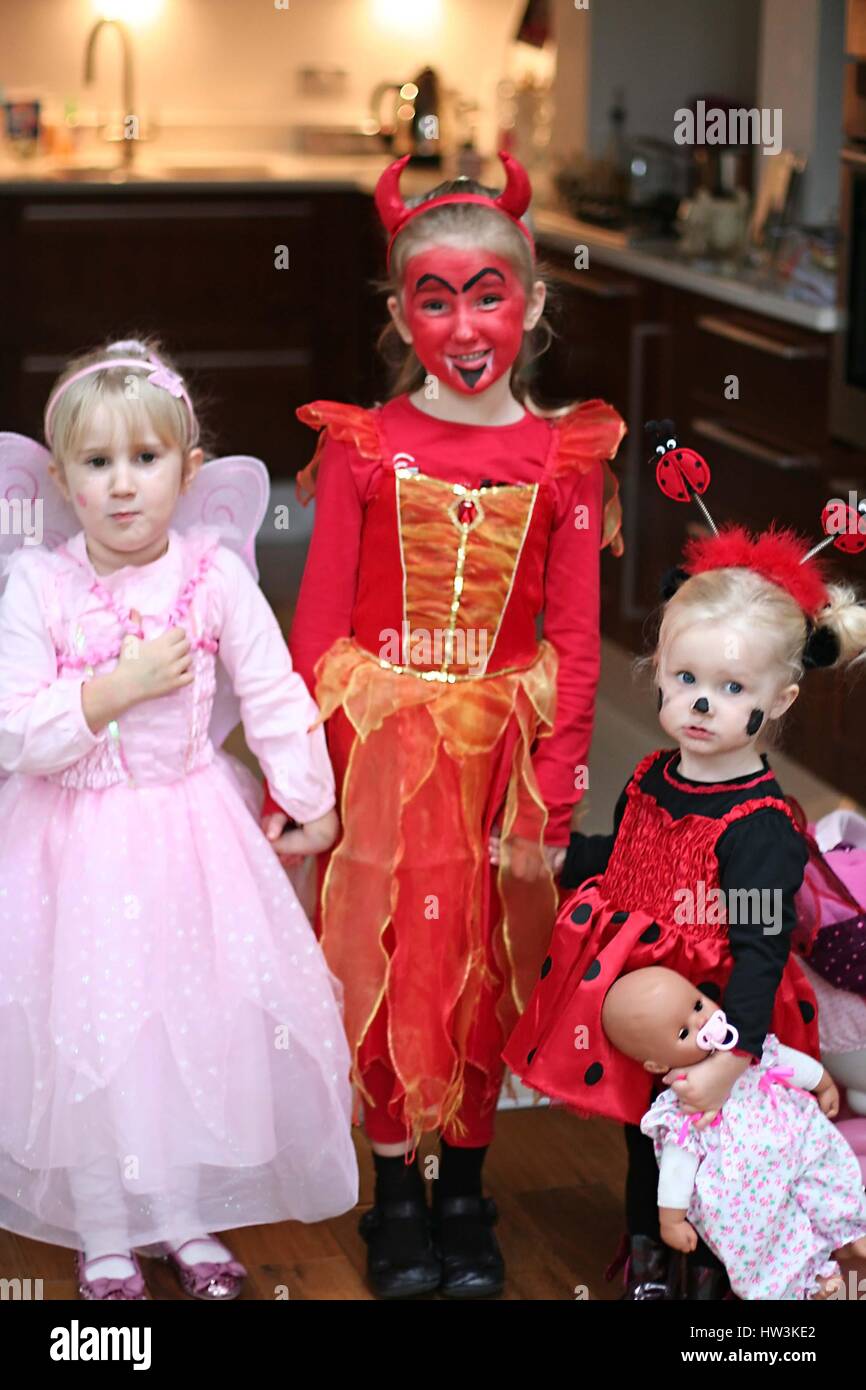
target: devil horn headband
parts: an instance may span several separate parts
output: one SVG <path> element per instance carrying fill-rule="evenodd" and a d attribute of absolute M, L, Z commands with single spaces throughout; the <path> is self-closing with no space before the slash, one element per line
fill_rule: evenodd
<path fill-rule="evenodd" d="M 374 196 L 378 214 L 388 236 L 387 260 L 390 264 L 391 251 L 396 237 L 413 218 L 436 207 L 456 203 L 473 203 L 492 208 L 504 214 L 519 228 L 526 238 L 534 257 L 534 241 L 530 230 L 521 219 L 529 205 L 532 191 L 528 175 L 518 160 L 505 151 L 498 152 L 506 174 L 506 183 L 502 193 L 494 197 L 482 194 L 454 191 L 409 207 L 405 203 L 399 189 L 400 176 L 411 156 L 407 155 L 389 165 L 382 173 L 377 183 Z"/>

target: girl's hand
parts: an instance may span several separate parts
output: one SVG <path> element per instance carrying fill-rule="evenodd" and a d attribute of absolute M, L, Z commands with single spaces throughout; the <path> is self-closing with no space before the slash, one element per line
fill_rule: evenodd
<path fill-rule="evenodd" d="M 687 1254 L 697 1248 L 697 1235 L 694 1229 L 687 1220 L 682 1219 L 678 1221 L 670 1221 L 660 1220 L 660 1232 L 663 1242 L 673 1249 Z"/>
<path fill-rule="evenodd" d="M 831 1119 L 837 1116 L 840 1106 L 840 1097 L 839 1092 L 832 1078 L 825 1069 L 815 1093 L 820 1107 L 824 1115 Z"/>
<path fill-rule="evenodd" d="M 276 845 L 286 828 L 290 824 L 294 825 L 290 817 L 281 812 L 275 812 L 263 817 L 261 821 L 261 829 L 277 854 L 284 867 L 293 867 L 303 862 L 305 856 L 301 854 L 284 854 L 276 850 Z"/>
<path fill-rule="evenodd" d="M 333 845 L 339 832 L 339 821 L 335 810 L 331 810 L 321 817 L 297 828 L 286 831 L 273 840 L 267 830 L 266 831 L 274 849 L 284 864 L 298 863 L 305 855 L 322 853 Z M 273 822 L 280 820 L 278 816 L 274 815 L 265 819 Z"/>
<path fill-rule="evenodd" d="M 113 674 L 122 687 L 129 706 L 170 693 L 192 682 L 191 651 L 187 636 L 183 628 L 175 627 L 155 639 L 147 641 L 129 635 L 123 640 L 117 665 Z M 140 623 L 140 615 L 133 609 L 130 614 L 134 622 Z"/>
<path fill-rule="evenodd" d="M 509 840 L 509 868 L 514 877 L 533 882 L 541 873 L 541 862 L 534 842 L 515 836 Z M 544 845 L 542 851 L 552 874 L 556 876 L 561 870 L 565 860 L 566 847 Z M 495 866 L 499 866 L 502 860 L 502 843 L 499 829 L 494 829 L 491 833 L 488 848 L 490 863 Z"/>
<path fill-rule="evenodd" d="M 667 1073 L 663 1079 L 677 1094 L 682 1109 L 687 1113 L 703 1112 L 700 1120 L 695 1122 L 695 1128 L 703 1130 L 711 1124 L 727 1099 L 736 1080 L 751 1063 L 748 1057 L 718 1052 L 705 1060 L 688 1068 L 676 1067 Z"/>
<path fill-rule="evenodd" d="M 552 874 L 555 878 L 559 875 L 562 869 L 566 858 L 567 848 L 563 846 L 552 846 L 544 845 L 545 856 Z"/>

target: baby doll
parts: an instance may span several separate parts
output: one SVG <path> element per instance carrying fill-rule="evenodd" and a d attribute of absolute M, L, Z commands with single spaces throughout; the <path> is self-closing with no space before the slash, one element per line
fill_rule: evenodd
<path fill-rule="evenodd" d="M 829 1297 L 842 1285 L 836 1257 L 866 1257 L 866 1205 L 857 1160 L 828 1118 L 838 1113 L 839 1095 L 831 1077 L 819 1061 L 781 1044 L 771 1032 L 766 1038 L 761 1061 L 741 1074 L 720 1111 L 704 1114 L 705 1127 L 698 1128 L 699 1113 L 685 1114 L 673 1089 L 664 1090 L 640 1122 L 643 1133 L 652 1138 L 660 1168 L 658 1195 L 660 1232 L 665 1244 L 683 1253 L 694 1249 L 699 1235 L 724 1263 L 734 1293 L 743 1300 L 788 1300 Z M 737 1034 L 713 1000 L 675 971 L 655 966 L 623 975 L 608 991 L 601 1015 L 610 1042 L 658 1076 L 736 1046 Z"/>

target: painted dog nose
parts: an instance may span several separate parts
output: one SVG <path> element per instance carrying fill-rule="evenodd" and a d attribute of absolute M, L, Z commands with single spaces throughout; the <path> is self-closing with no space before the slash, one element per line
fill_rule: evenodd
<path fill-rule="evenodd" d="M 709 704 L 706 697 L 701 697 L 695 701 L 692 708 L 696 712 L 703 714 L 709 713 Z"/>

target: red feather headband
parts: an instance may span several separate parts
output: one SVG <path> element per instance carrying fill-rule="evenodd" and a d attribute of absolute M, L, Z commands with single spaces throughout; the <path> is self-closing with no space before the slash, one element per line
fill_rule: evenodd
<path fill-rule="evenodd" d="M 501 194 L 494 197 L 473 193 L 451 192 L 410 207 L 405 204 L 399 189 L 400 174 L 411 156 L 407 155 L 389 165 L 379 177 L 374 194 L 378 214 L 389 238 L 386 259 L 389 265 L 394 240 L 411 219 L 436 207 L 457 203 L 473 203 L 489 207 L 507 216 L 526 238 L 534 258 L 535 251 L 534 240 L 529 229 L 521 219 L 529 205 L 532 191 L 528 175 L 519 161 L 505 151 L 500 151 L 499 156 L 506 173 L 506 184 Z"/>
<path fill-rule="evenodd" d="M 816 559 L 805 559 L 810 544 L 789 529 L 772 527 L 767 531 L 753 538 L 743 527 L 733 525 L 722 528 L 717 536 L 689 540 L 684 547 L 682 567 L 690 576 L 721 568 L 747 568 L 785 590 L 797 603 L 807 617 L 814 620 L 828 602 L 827 587 Z"/>

